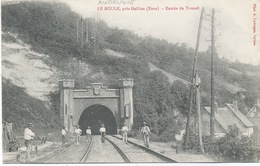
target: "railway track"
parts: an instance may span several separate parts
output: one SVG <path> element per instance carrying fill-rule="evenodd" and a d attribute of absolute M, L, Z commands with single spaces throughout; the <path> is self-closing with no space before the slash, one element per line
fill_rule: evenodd
<path fill-rule="evenodd" d="M 88 156 L 92 147 L 93 143 L 93 139 L 91 136 L 91 139 L 86 151 L 82 158 L 81 157 L 80 163 L 82 163 L 86 161 L 86 159 Z"/>
<path fill-rule="evenodd" d="M 85 159 L 84 163 L 123 163 L 127 163 L 131 162 L 131 161 L 128 156 L 124 153 L 122 149 L 119 147 L 112 141 L 108 138 L 106 136 L 106 140 L 105 143 L 101 143 L 100 136 L 94 136 L 93 139 L 93 145 L 89 153 L 87 158 Z"/>
<path fill-rule="evenodd" d="M 71 145 L 67 148 L 53 156 L 43 163 L 76 163 L 107 162 L 107 163 L 112 162 L 118 162 L 122 163 L 127 162 L 127 163 L 131 162 L 128 157 L 129 156 L 125 155 L 123 151 L 112 141 L 108 139 L 106 139 L 106 143 L 101 143 L 100 138 L 100 136 L 93 136 L 90 143 L 87 143 L 83 136 L 79 146 L 75 146 L 75 144 Z"/>
<path fill-rule="evenodd" d="M 81 141 L 79 146 L 75 146 L 75 143 L 70 145 L 70 146 L 53 156 L 47 159 L 48 160 L 43 163 L 83 163 L 86 158 L 91 148 L 92 144 L 92 138 L 89 144 L 88 142 L 87 144 L 86 140 L 82 140 L 85 138 L 83 137 Z"/>
<path fill-rule="evenodd" d="M 48 159 L 45 163 L 137 163 L 137 162 L 141 163 L 145 162 L 146 163 L 150 162 L 161 163 L 167 163 L 165 162 L 172 163 L 176 161 L 143 146 L 130 141 L 126 145 L 122 140 L 122 139 L 117 136 L 111 136 L 107 135 L 105 144 L 100 142 L 100 136 L 93 136 L 90 143 L 87 143 L 86 139 L 82 138 L 79 146 L 72 145 L 64 150 Z"/>
<path fill-rule="evenodd" d="M 145 147 L 146 146 L 143 146 L 128 140 L 128 144 L 125 144 L 122 140 L 122 139 L 117 136 L 111 136 L 109 137 L 114 138 L 113 141 L 120 147 L 126 150 L 125 151 L 125 152 L 129 157 L 132 163 L 133 162 L 156 162 L 161 163 L 159 162 L 175 163 L 176 161 L 153 150 Z"/>
<path fill-rule="evenodd" d="M 116 148 L 118 152 L 124 160 L 125 162 L 130 163 L 131 161 L 129 157 L 124 153 L 126 152 L 122 152 L 124 151 L 120 149 L 114 142 L 107 138 L 105 139 L 107 140 Z"/>

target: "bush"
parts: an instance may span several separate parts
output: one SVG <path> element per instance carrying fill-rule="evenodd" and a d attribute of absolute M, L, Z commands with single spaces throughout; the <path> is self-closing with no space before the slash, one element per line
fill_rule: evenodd
<path fill-rule="evenodd" d="M 200 152 L 199 141 L 198 140 L 198 136 L 197 136 L 193 133 L 192 132 L 189 136 L 189 140 L 187 146 L 187 150 L 198 152 Z M 184 138 L 185 140 L 185 137 Z M 184 141 L 183 142 L 184 144 Z"/>
<path fill-rule="evenodd" d="M 231 126 L 230 125 L 228 134 L 217 142 L 217 146 L 219 147 L 219 154 L 225 161 L 232 162 L 253 162 L 255 157 L 255 150 L 256 144 L 252 139 L 242 135 L 238 132 L 238 128 L 235 126 Z"/>
<path fill-rule="evenodd" d="M 10 43 L 15 43 L 16 42 L 16 38 L 10 34 L 8 33 L 4 33 L 6 34 L 2 34 L 2 41 L 4 41 Z"/>
<path fill-rule="evenodd" d="M 218 143 L 219 140 L 218 139 L 214 139 L 212 143 L 210 136 L 203 136 L 204 151 L 207 153 L 212 154 L 219 154 L 219 150 Z"/>
<path fill-rule="evenodd" d="M 134 129 L 128 132 L 128 137 L 136 138 L 140 133 L 138 130 Z"/>
<path fill-rule="evenodd" d="M 157 135 L 151 132 L 150 133 L 150 141 L 156 142 L 160 142 L 161 140 L 160 136 Z"/>
<path fill-rule="evenodd" d="M 159 142 L 160 141 L 161 142 L 165 142 L 174 141 L 175 139 L 175 132 L 171 130 L 167 130 L 163 132 L 160 136 Z"/>
<path fill-rule="evenodd" d="M 47 107 L 45 102 L 30 96 L 26 93 L 25 89 L 12 84 L 10 80 L 7 80 L 3 79 L 2 82 L 3 89 L 2 90 L 2 115 L 3 121 L 13 123 L 13 129 L 16 130 L 20 130 L 19 134 L 20 132 L 21 134 L 23 130 L 29 121 L 30 122 L 34 123 L 34 126 L 38 128 L 49 128 L 52 124 L 52 128 L 60 128 L 61 126 L 59 122 L 59 118 L 58 115 Z"/>
<path fill-rule="evenodd" d="M 203 140 L 204 148 L 205 153 L 212 154 L 216 157 L 221 161 L 230 162 L 254 162 L 255 156 L 255 150 L 256 144 L 252 139 L 242 135 L 239 131 L 237 127 L 234 125 L 229 127 L 229 130 L 225 137 L 224 137 L 220 139 L 215 138 L 212 142 L 210 136 L 203 136 Z M 200 149 L 198 141 L 198 137 L 195 134 L 191 133 L 187 148 L 190 150 L 194 150 L 200 153 Z"/>

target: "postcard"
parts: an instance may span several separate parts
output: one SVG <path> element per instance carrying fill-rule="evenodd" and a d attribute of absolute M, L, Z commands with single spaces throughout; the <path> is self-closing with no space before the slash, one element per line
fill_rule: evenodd
<path fill-rule="evenodd" d="M 259 36 L 260 0 L 255 0 L 75 0 L 1 0 L 1 34 L 2 116 L 2 164 L 125 164 L 133 163 L 137 164 L 184 163 L 188 164 L 201 163 L 258 163 L 260 151 L 260 46 Z"/>

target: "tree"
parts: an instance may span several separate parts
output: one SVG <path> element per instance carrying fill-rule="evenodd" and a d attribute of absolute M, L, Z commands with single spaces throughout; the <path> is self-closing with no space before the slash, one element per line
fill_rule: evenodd
<path fill-rule="evenodd" d="M 189 90 L 187 86 L 180 81 L 179 82 L 178 80 L 174 82 L 171 87 L 171 91 L 170 91 L 171 93 L 174 97 L 175 102 L 174 102 L 179 111 L 186 115 L 187 115 L 188 111 L 189 94 Z"/>

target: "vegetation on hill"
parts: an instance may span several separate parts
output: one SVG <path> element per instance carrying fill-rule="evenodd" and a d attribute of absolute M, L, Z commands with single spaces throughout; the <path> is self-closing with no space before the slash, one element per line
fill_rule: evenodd
<path fill-rule="evenodd" d="M 61 70 L 66 69 L 65 61 L 74 58 L 78 59 L 91 65 L 95 71 L 103 71 L 106 76 L 100 82 L 112 88 L 117 87 L 117 80 L 120 78 L 134 78 L 135 84 L 133 91 L 134 99 L 134 128 L 138 129 L 142 121 L 147 121 L 151 127 L 153 133 L 157 134 L 160 138 L 168 138 L 164 141 L 172 140 L 174 133 L 179 131 L 183 126 L 185 119 L 175 115 L 177 111 L 186 116 L 187 111 L 188 97 L 189 90 L 187 86 L 178 80 L 172 84 L 168 80 L 168 78 L 159 71 L 150 72 L 148 62 L 150 62 L 164 70 L 181 77 L 190 77 L 193 60 L 194 49 L 190 48 L 185 44 L 173 44 L 166 41 L 148 37 L 141 38 L 132 32 L 115 28 L 109 28 L 104 21 L 95 22 L 91 18 L 83 19 L 90 25 L 96 24 L 97 30 L 95 41 L 92 39 L 94 31 L 90 31 L 89 42 L 82 45 L 77 41 L 76 28 L 76 21 L 80 19 L 80 16 L 72 11 L 66 4 L 60 3 L 30 2 L 23 2 L 16 5 L 2 6 L 2 30 L 12 32 L 18 34 L 23 41 L 29 44 L 37 51 L 49 55 L 51 60 L 50 64 Z M 217 57 L 216 55 L 217 70 L 216 68 L 217 78 L 221 81 L 240 86 L 247 91 L 240 91 L 234 94 L 230 92 L 220 83 L 216 85 L 216 96 L 220 106 L 226 102 L 230 102 L 234 99 L 239 100 L 240 108 L 249 108 L 253 105 L 260 93 L 259 81 L 258 77 L 250 76 L 245 73 L 239 66 L 255 74 L 258 67 L 250 65 L 245 65 L 238 63 L 231 63 Z M 201 87 L 203 92 L 202 101 L 204 105 L 210 105 L 210 57 L 209 52 L 201 52 L 199 55 L 199 71 L 202 81 Z M 15 116 L 10 111 L 13 106 L 18 107 L 15 109 L 25 111 L 32 103 L 18 109 L 23 102 L 10 103 L 3 98 L 3 117 L 10 117 Z M 55 113 L 57 118 L 59 113 L 58 98 L 59 100 L 58 92 L 51 95 L 51 111 L 43 109 L 41 112 L 50 112 Z M 92 78 L 84 77 L 75 74 L 71 76 L 76 82 L 76 87 L 85 87 L 86 83 L 98 81 Z M 104 53 L 103 49 L 109 49 L 127 54 L 124 58 L 108 56 Z M 241 75 L 232 73 L 229 68 L 240 71 Z M 16 93 L 13 88 L 7 88 L 6 92 Z M 11 86 L 10 82 L 4 85 Z M 45 119 L 44 113 L 40 115 Z M 34 99 L 24 98 L 29 101 Z M 41 106 L 42 109 L 46 107 Z"/>
<path fill-rule="evenodd" d="M 57 116 L 54 115 L 56 114 L 48 109 L 48 104 L 42 102 L 42 101 L 28 95 L 24 89 L 15 85 L 14 85 L 8 80 L 3 79 L 2 84 L 2 114 L 3 122 L 11 122 L 14 124 L 14 128 L 15 130 L 26 127 L 29 121 L 30 122 L 34 123 L 35 127 L 51 128 L 55 128 L 59 126 L 60 126 L 58 119 L 57 121 Z"/>

